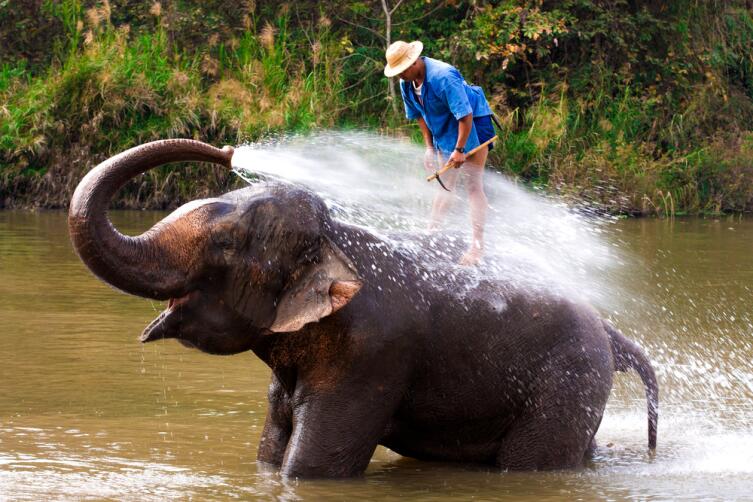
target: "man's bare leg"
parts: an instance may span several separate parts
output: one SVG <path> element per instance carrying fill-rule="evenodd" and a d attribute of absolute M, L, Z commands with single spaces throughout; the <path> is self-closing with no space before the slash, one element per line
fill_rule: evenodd
<path fill-rule="evenodd" d="M 431 216 L 428 229 L 431 231 L 438 229 L 445 215 L 453 203 L 455 196 L 454 194 L 445 190 L 439 185 L 432 204 Z M 442 181 L 448 189 L 454 191 L 458 181 L 460 169 L 450 169 L 441 176 Z M 442 162 L 441 167 L 446 163 L 446 158 L 440 155 L 439 158 Z"/>
<path fill-rule="evenodd" d="M 488 201 L 484 191 L 483 182 L 483 174 L 489 148 L 484 148 L 466 160 L 462 167 L 464 178 L 464 182 L 468 195 L 470 210 L 470 216 L 472 228 L 472 239 L 470 247 L 460 259 L 459 264 L 469 266 L 475 265 L 480 260 L 484 253 L 484 230 Z"/>

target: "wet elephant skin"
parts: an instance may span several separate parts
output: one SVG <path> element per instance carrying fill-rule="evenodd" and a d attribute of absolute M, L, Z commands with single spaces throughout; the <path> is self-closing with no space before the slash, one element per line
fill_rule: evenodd
<path fill-rule="evenodd" d="M 131 178 L 151 168 L 175 160 L 207 161 L 230 166 L 232 148 L 221 150 L 190 140 L 166 140 L 136 147 L 99 165 L 79 184 L 69 211 L 70 236 L 80 257 L 99 278 L 130 294 L 168 301 L 168 308 L 143 331 L 142 342 L 172 337 L 184 344 L 215 355 L 252 351 L 273 369 L 268 412 L 257 459 L 278 467 L 287 476 L 345 477 L 362 474 L 379 443 L 401 454 L 419 459 L 485 463 L 512 470 L 555 469 L 581 466 L 600 423 L 616 371 L 636 369 L 645 383 L 649 405 L 649 448 L 655 448 L 658 395 L 655 375 L 642 349 L 605 323 L 591 307 L 556 294 L 507 282 L 475 279 L 470 271 L 454 266 L 454 246 L 437 235 L 425 248 L 447 252 L 440 267 L 435 258 L 430 264 L 397 242 L 334 220 L 321 198 L 305 189 L 283 184 L 261 184 L 185 205 L 140 236 L 126 237 L 113 228 L 106 216 L 107 203 L 116 190 Z"/>

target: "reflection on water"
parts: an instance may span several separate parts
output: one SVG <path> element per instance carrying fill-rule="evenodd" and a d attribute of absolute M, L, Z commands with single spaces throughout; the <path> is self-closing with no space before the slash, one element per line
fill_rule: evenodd
<path fill-rule="evenodd" d="M 681 497 L 724 500 L 749 498 L 753 479 L 753 296 L 753 222 L 737 219 L 615 222 L 604 228 L 604 239 L 621 250 L 623 266 L 606 269 L 604 279 L 619 295 L 604 313 L 631 337 L 641 341 L 655 362 L 661 386 L 661 406 L 658 453 L 652 459 L 646 451 L 645 402 L 637 375 L 619 375 L 597 439 L 601 444 L 594 459 L 585 468 L 570 472 L 536 473 L 501 473 L 486 468 L 417 462 L 379 447 L 364 478 L 344 481 L 286 481 L 256 465 L 255 454 L 265 414 L 269 370 L 249 353 L 224 358 L 205 355 L 168 341 L 143 346 L 136 341 L 141 329 L 163 308 L 161 304 L 124 295 L 96 281 L 70 250 L 64 213 L 0 212 L 0 382 L 0 500 L 107 498 L 123 500 L 274 498 L 282 500 L 406 498 L 428 500 L 471 499 L 676 499 Z M 164 215 L 145 212 L 113 213 L 116 226 L 135 233 Z"/>

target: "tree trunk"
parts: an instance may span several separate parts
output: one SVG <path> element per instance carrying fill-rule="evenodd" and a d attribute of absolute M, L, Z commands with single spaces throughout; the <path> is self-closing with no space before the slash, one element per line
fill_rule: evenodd
<path fill-rule="evenodd" d="M 385 38 L 386 42 L 385 51 L 391 44 L 391 28 L 392 22 L 391 17 L 394 10 L 390 10 L 387 4 L 386 0 L 381 0 L 382 7 L 385 15 Z M 398 113 L 398 108 L 394 78 L 393 76 L 388 79 L 388 89 L 393 112 L 396 116 Z"/>

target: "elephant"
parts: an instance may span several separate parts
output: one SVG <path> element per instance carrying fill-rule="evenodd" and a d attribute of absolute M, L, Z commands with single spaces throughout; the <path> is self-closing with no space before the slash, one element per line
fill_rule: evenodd
<path fill-rule="evenodd" d="M 304 187 L 277 181 L 258 183 L 216 197 L 188 202 L 138 237 L 119 234 L 106 215 L 109 200 L 128 180 L 154 167 L 177 161 L 204 161 L 231 167 L 233 147 L 220 149 L 195 140 L 172 139 L 143 144 L 112 157 L 91 170 L 78 185 L 70 204 L 68 221 L 71 240 L 79 257 L 99 279 L 128 294 L 168 302 L 165 310 L 141 333 L 141 342 L 173 338 L 186 346 L 217 355 L 251 351 L 272 369 L 268 411 L 257 454 L 258 461 L 290 477 L 349 477 L 363 474 L 378 444 L 412 458 L 489 465 L 504 470 L 545 470 L 578 468 L 591 453 L 616 371 L 637 370 L 647 395 L 649 448 L 655 450 L 659 386 L 645 351 L 601 318 L 591 305 L 563 294 L 500 280 L 480 279 L 451 256 L 440 266 L 365 228 L 337 221 L 321 198 Z M 431 236 L 435 252 L 453 248 L 448 240 Z"/>

